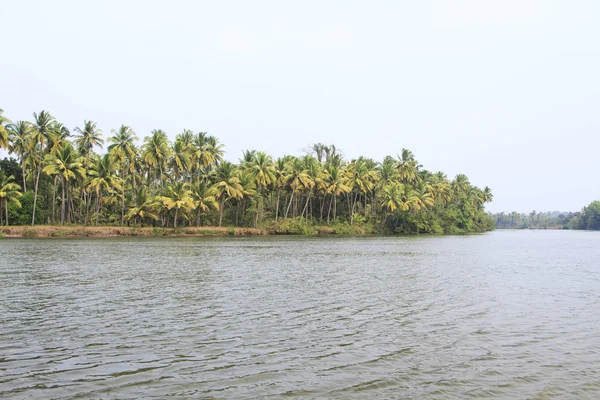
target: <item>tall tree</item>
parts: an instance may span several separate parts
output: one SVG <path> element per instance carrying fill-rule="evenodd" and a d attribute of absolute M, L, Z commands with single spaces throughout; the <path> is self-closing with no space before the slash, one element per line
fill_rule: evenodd
<path fill-rule="evenodd" d="M 45 156 L 45 166 L 42 171 L 50 176 L 56 176 L 60 177 L 62 185 L 61 208 L 61 213 L 60 224 L 63 225 L 66 217 L 70 215 L 69 201 L 70 195 L 70 183 L 78 180 L 82 180 L 85 176 L 85 170 L 83 167 L 83 159 L 77 152 L 70 143 L 68 143 Z"/>
<path fill-rule="evenodd" d="M 40 175 L 43 167 L 44 147 L 47 144 L 49 132 L 55 120 L 47 111 L 43 110 L 38 114 L 34 112 L 34 117 L 35 121 L 32 133 L 32 147 L 38 151 L 32 150 L 31 155 L 31 163 L 37 169 L 34 187 L 34 200 L 32 214 L 32 227 L 35 223 L 35 219 Z"/>
<path fill-rule="evenodd" d="M 19 191 L 20 189 L 19 185 L 13 182 L 14 178 L 12 175 L 10 176 L 5 175 L 4 171 L 0 170 L 0 226 L 4 224 L 2 216 L 3 207 L 4 207 L 5 217 L 6 215 L 5 224 L 9 226 L 8 204 L 14 204 L 20 208 L 21 204 L 18 198 L 23 194 Z"/>

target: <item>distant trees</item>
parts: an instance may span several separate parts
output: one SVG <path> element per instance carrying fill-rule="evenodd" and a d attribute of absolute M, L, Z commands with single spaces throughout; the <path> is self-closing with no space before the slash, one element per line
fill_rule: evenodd
<path fill-rule="evenodd" d="M 73 130 L 74 135 L 47 111 L 32 114 L 32 121 L 9 121 L 0 111 L 0 145 L 17 158 L 0 161 L 3 182 L 0 204 L 4 209 L 3 221 L 18 223 L 103 224 L 150 224 L 174 228 L 206 224 L 245 226 L 262 226 L 279 223 L 282 218 L 315 225 L 369 225 L 372 230 L 393 233 L 447 233 L 485 231 L 493 228 L 493 221 L 484 211 L 484 205 L 492 200 L 491 189 L 475 187 L 464 174 L 449 180 L 442 172 L 433 173 L 424 169 L 411 151 L 403 148 L 397 157 L 387 156 L 381 162 L 365 157 L 346 160 L 335 146 L 318 143 L 309 146 L 303 156 L 286 156 L 276 159 L 261 151 L 246 150 L 237 164 L 224 160 L 224 148 L 217 138 L 207 133 L 184 130 L 171 142 L 167 133 L 159 129 L 149 132 L 141 144 L 132 128 L 126 125 L 111 130 L 105 154 L 99 153 L 105 142 L 102 131 L 95 122 L 88 120 Z M 590 216 L 592 226 L 596 217 Z"/>
<path fill-rule="evenodd" d="M 498 229 L 570 229 L 593 230 L 600 230 L 600 201 L 595 201 L 583 208 L 581 212 L 557 213 L 545 213 L 533 211 L 528 214 L 515 212 L 490 214 Z"/>

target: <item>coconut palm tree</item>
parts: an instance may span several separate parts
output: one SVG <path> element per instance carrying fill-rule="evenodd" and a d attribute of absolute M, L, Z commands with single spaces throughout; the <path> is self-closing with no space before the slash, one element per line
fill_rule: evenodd
<path fill-rule="evenodd" d="M 217 192 L 215 188 L 210 186 L 205 182 L 200 182 L 191 186 L 191 190 L 193 199 L 197 210 L 197 226 L 200 226 L 201 216 L 203 213 L 206 214 L 212 210 L 217 211 L 219 210 L 219 203 L 216 198 Z"/>
<path fill-rule="evenodd" d="M 88 189 L 95 191 L 96 197 L 96 225 L 98 225 L 99 218 L 99 214 L 102 208 L 103 201 L 105 197 L 117 195 L 123 195 L 123 181 L 117 174 L 118 165 L 116 160 L 108 154 L 103 155 L 105 156 L 95 156 L 92 160 L 88 173 L 90 179 L 88 185 Z"/>
<path fill-rule="evenodd" d="M 226 203 L 234 199 L 243 199 L 245 191 L 244 188 L 241 184 L 238 176 L 236 176 L 236 168 L 232 163 L 225 161 L 218 166 L 217 170 L 215 188 L 219 202 L 219 226 L 221 226 L 224 211 L 224 207 Z"/>
<path fill-rule="evenodd" d="M 32 127 L 30 123 L 26 121 L 18 121 L 15 123 L 7 126 L 11 145 L 8 152 L 17 154 L 21 164 L 21 168 L 23 172 L 23 182 L 22 186 L 24 192 L 27 191 L 26 179 L 27 173 L 27 166 L 28 156 L 32 151 L 32 142 L 31 137 Z"/>
<path fill-rule="evenodd" d="M 272 158 L 262 151 L 254 153 L 252 158 L 247 162 L 245 164 L 245 170 L 251 177 L 254 181 L 256 186 L 257 198 L 257 209 L 255 221 L 255 228 L 258 224 L 260 211 L 261 211 L 262 196 L 263 190 L 274 183 L 276 178 Z"/>
<path fill-rule="evenodd" d="M 43 172 L 50 176 L 58 176 L 61 180 L 62 191 L 61 202 L 61 217 L 60 222 L 63 226 L 65 219 L 65 215 L 69 221 L 70 211 L 70 207 L 67 211 L 70 195 L 70 183 L 73 181 L 82 180 L 85 176 L 85 170 L 83 166 L 83 156 L 82 158 L 68 141 L 63 146 L 57 147 L 55 151 L 46 155 L 44 159 L 45 165 Z M 54 219 L 54 211 L 53 216 Z"/>
<path fill-rule="evenodd" d="M 32 143 L 32 147 L 30 162 L 37 170 L 34 187 L 34 201 L 32 213 L 32 227 L 35 223 L 35 218 L 37 203 L 39 180 L 43 165 L 44 146 L 47 142 L 49 133 L 55 120 L 49 113 L 43 110 L 38 114 L 34 112 L 34 117 L 35 121 L 31 135 Z"/>
<path fill-rule="evenodd" d="M 276 192 L 276 208 L 275 221 L 278 221 L 281 189 L 285 186 L 285 183 L 287 179 L 287 168 L 285 158 L 278 158 L 274 164 L 273 168 L 273 172 L 274 178 L 273 187 Z"/>
<path fill-rule="evenodd" d="M 107 139 L 110 144 L 108 147 L 108 153 L 119 163 L 118 168 L 120 176 L 125 185 L 128 175 L 135 173 L 135 164 L 137 153 L 137 149 L 135 143 L 138 139 L 135 133 L 129 126 L 121 125 L 118 130 L 112 129 L 111 131 L 114 135 Z M 125 196 L 122 196 L 121 203 L 121 226 L 124 222 L 125 210 Z M 135 180 L 130 181 L 134 184 Z"/>
<path fill-rule="evenodd" d="M 333 219 L 335 222 L 337 215 L 337 199 L 340 195 L 345 194 L 350 192 L 350 187 L 346 184 L 346 180 L 344 170 L 339 166 L 332 164 L 327 164 L 325 170 L 326 175 L 325 179 L 327 187 L 327 193 L 331 195 L 327 218 L 327 223 L 329 223 L 331 211 L 333 210 Z"/>
<path fill-rule="evenodd" d="M 285 218 L 288 218 L 289 213 L 295 194 L 299 192 L 308 187 L 310 181 L 310 177 L 305 170 L 305 166 L 301 160 L 297 158 L 292 158 L 288 163 L 288 169 L 287 173 L 286 186 L 291 190 L 290 200 L 285 214 Z M 295 212 L 295 206 L 294 208 L 294 214 Z"/>
<path fill-rule="evenodd" d="M 462 174 L 458 174 L 452 182 L 451 185 L 453 191 L 455 195 L 456 196 L 463 195 L 467 194 L 470 187 L 470 183 L 466 175 Z"/>
<path fill-rule="evenodd" d="M 61 123 L 54 121 L 48 133 L 48 138 L 47 151 L 51 152 L 57 148 L 63 146 L 70 136 L 70 132 L 67 127 L 66 127 Z"/>
<path fill-rule="evenodd" d="M 3 149 L 8 149 L 9 147 L 9 133 L 5 125 L 7 125 L 11 123 L 11 121 L 7 118 L 3 116 L 4 111 L 0 108 L 0 149 L 5 148 Z"/>
<path fill-rule="evenodd" d="M 129 208 L 125 218 L 128 221 L 134 220 L 136 222 L 139 220 L 143 227 L 144 220 L 147 218 L 155 221 L 159 219 L 158 210 L 161 205 L 160 199 L 149 195 L 147 189 L 143 186 L 138 186 L 138 189 L 134 191 L 132 200 L 128 205 Z"/>
<path fill-rule="evenodd" d="M 20 204 L 19 197 L 23 194 L 19 191 L 20 189 L 19 185 L 13 182 L 14 176 L 9 176 L 5 175 L 4 171 L 0 170 L 0 225 L 1 227 L 4 223 L 2 216 L 3 206 L 6 218 L 5 223 L 8 227 L 9 223 L 8 208 L 8 204 L 15 204 L 19 209 L 21 206 L 21 202 Z"/>
<path fill-rule="evenodd" d="M 185 213 L 195 209 L 196 205 L 194 201 L 192 192 L 189 188 L 189 184 L 181 182 L 175 182 L 167 187 L 165 193 L 161 198 L 164 205 L 169 211 L 173 209 L 175 210 L 173 227 L 177 229 L 178 214 L 180 209 Z M 182 215 L 187 218 L 185 214 Z"/>
<path fill-rule="evenodd" d="M 75 140 L 74 142 L 82 156 L 86 157 L 86 167 L 89 167 L 90 157 L 94 146 L 102 147 L 104 143 L 102 136 L 102 130 L 100 130 L 95 122 L 84 120 L 84 128 L 75 127 L 75 132 L 79 133 L 75 136 Z"/>
<path fill-rule="evenodd" d="M 167 167 L 167 162 L 171 154 L 171 148 L 166 134 L 161 130 L 153 130 L 151 136 L 145 138 L 145 142 L 142 148 L 142 161 L 147 165 L 148 173 L 148 180 L 150 183 L 150 173 L 152 170 L 152 179 L 156 181 L 156 171 L 159 171 L 159 179 L 162 187 L 163 185 L 163 180 L 162 182 L 163 174 Z"/>

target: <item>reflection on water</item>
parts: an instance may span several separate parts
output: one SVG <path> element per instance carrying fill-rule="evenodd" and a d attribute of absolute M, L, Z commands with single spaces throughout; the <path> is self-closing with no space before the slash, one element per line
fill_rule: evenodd
<path fill-rule="evenodd" d="M 536 231 L 500 231 L 478 236 L 387 238 L 295 238 L 291 237 L 38 240 L 0 240 L 0 398 L 212 398 L 315 397 L 338 398 L 549 398 L 554 397 L 597 398 L 600 394 L 600 233 L 586 232 Z"/>

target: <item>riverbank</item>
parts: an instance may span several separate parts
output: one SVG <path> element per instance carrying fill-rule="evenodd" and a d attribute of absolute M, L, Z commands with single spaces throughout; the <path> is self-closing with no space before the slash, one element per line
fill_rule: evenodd
<path fill-rule="evenodd" d="M 168 236 L 172 237 L 181 236 L 241 236 L 264 235 L 269 233 L 262 229 L 235 227 L 195 227 L 173 228 L 149 227 L 104 226 L 60 226 L 40 225 L 38 226 L 12 226 L 0 228 L 0 237 L 46 238 L 49 237 L 113 237 L 128 236 L 153 237 Z"/>
<path fill-rule="evenodd" d="M 369 226 L 356 224 L 350 225 L 346 223 L 329 226 L 321 226 L 304 223 L 294 220 L 283 220 L 276 223 L 272 223 L 263 228 L 206 226 L 198 227 L 167 228 L 157 227 L 98 226 L 91 226 L 73 225 L 65 226 L 49 225 L 0 227 L 0 237 L 11 238 L 85 237 L 135 237 L 171 237 L 194 236 L 249 236 L 272 235 L 298 235 L 311 236 L 334 235 L 365 235 L 377 233 Z"/>

